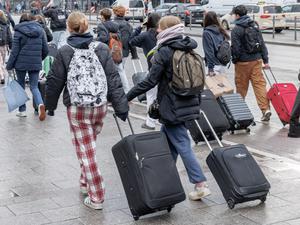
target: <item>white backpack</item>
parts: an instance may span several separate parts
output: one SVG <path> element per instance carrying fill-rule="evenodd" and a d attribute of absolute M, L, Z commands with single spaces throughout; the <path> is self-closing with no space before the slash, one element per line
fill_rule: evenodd
<path fill-rule="evenodd" d="M 107 101 L 107 91 L 108 91 L 106 75 L 97 55 L 96 56 L 95 50 L 99 43 L 92 43 L 89 45 L 89 49 L 77 49 L 72 47 L 74 54 L 70 63 L 67 78 L 67 87 L 69 92 L 71 103 L 72 105 L 90 107 L 94 107 L 104 105 Z"/>

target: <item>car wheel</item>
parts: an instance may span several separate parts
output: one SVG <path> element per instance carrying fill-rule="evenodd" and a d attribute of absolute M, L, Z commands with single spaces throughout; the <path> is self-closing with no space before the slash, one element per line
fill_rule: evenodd
<path fill-rule="evenodd" d="M 204 27 L 204 23 L 200 23 L 201 26 Z"/>
<path fill-rule="evenodd" d="M 225 20 L 223 20 L 222 23 L 222 25 L 225 30 L 229 30 L 230 29 L 229 26 L 228 22 Z"/>
<path fill-rule="evenodd" d="M 144 20 L 142 19 L 140 19 L 140 21 L 142 24 Z"/>
<path fill-rule="evenodd" d="M 277 33 L 281 33 L 283 29 L 281 28 L 275 28 L 275 32 Z"/>

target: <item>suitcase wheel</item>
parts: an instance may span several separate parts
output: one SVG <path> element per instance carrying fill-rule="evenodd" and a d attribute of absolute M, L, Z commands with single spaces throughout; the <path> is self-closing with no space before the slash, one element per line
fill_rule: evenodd
<path fill-rule="evenodd" d="M 172 210 L 173 206 L 171 206 L 167 208 L 167 212 L 170 213 Z"/>
<path fill-rule="evenodd" d="M 281 121 L 284 127 L 285 126 L 288 124 L 288 123 L 282 120 Z"/>
<path fill-rule="evenodd" d="M 265 196 L 260 199 L 263 204 L 266 200 L 266 196 Z"/>
<path fill-rule="evenodd" d="M 137 221 L 139 220 L 139 216 L 133 216 L 134 220 Z"/>
<path fill-rule="evenodd" d="M 235 207 L 235 201 L 233 199 L 229 199 L 227 202 L 229 208 L 232 209 Z"/>
<path fill-rule="evenodd" d="M 230 134 L 231 133 L 233 135 L 235 133 L 234 130 L 231 130 Z"/>
<path fill-rule="evenodd" d="M 248 127 L 246 130 L 247 133 L 250 133 L 251 131 L 250 127 L 249 129 Z"/>

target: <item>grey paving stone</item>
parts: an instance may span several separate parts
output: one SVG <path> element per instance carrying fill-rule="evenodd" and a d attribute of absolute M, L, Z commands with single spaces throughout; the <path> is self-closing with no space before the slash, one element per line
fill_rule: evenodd
<path fill-rule="evenodd" d="M 11 217 L 9 216 L 14 216 L 14 214 L 6 207 L 0 207 L 0 218 Z"/>
<path fill-rule="evenodd" d="M 83 224 L 88 225 L 93 225 L 97 224 L 98 225 L 109 225 L 120 224 L 130 222 L 134 219 L 122 211 L 120 210 L 116 210 L 112 212 L 103 213 L 105 212 L 97 212 L 97 214 L 93 216 L 86 217 L 80 218 L 80 220 Z"/>
<path fill-rule="evenodd" d="M 59 208 L 51 210 L 42 211 L 42 214 L 52 222 L 58 222 L 67 220 L 76 219 L 82 217 L 92 217 L 92 216 L 97 214 L 97 211 L 95 210 L 90 209 L 81 204 L 79 205 L 63 208 Z"/>
<path fill-rule="evenodd" d="M 215 219 L 206 221 L 202 224 L 205 225 L 259 225 L 259 223 L 255 223 L 255 222 L 248 219 L 240 215 L 231 215 L 233 216 L 228 216 L 220 218 L 221 217 L 216 217 Z"/>
<path fill-rule="evenodd" d="M 58 205 L 51 200 L 49 199 L 40 199 L 42 200 L 38 200 L 29 202 L 21 203 L 10 205 L 7 206 L 11 211 L 17 215 L 26 214 L 30 213 L 39 212 L 43 210 L 54 209 L 59 207 L 59 205 Z"/>
<path fill-rule="evenodd" d="M 73 220 L 68 220 L 60 222 L 50 223 L 44 224 L 47 225 L 83 225 L 83 223 L 78 219 L 71 219 Z"/>
<path fill-rule="evenodd" d="M 299 225 L 300 223 L 300 218 L 298 218 L 298 219 L 286 221 L 286 224 L 289 225 Z"/>
<path fill-rule="evenodd" d="M 4 218 L 0 218 L 0 224 L 3 225 L 39 225 L 51 222 L 41 214 L 39 213 L 33 213 L 31 214 L 23 215 L 11 217 Z"/>

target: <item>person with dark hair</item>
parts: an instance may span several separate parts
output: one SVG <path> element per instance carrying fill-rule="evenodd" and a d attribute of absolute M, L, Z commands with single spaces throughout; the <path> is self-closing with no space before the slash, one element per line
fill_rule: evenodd
<path fill-rule="evenodd" d="M 236 25 L 232 31 L 231 35 L 232 49 L 232 61 L 235 65 L 235 77 L 236 91 L 244 98 L 246 97 L 248 90 L 250 80 L 251 81 L 258 105 L 262 113 L 261 122 L 268 123 L 272 114 L 270 110 L 270 104 L 267 96 L 266 81 L 262 72 L 264 62 L 264 68 L 266 69 L 270 68 L 269 64 L 268 51 L 261 33 L 256 23 L 248 16 L 246 7 L 242 5 L 239 5 L 233 8 L 232 13 L 236 17 L 235 23 Z"/>
<path fill-rule="evenodd" d="M 36 15 L 35 17 L 37 22 L 40 23 L 44 30 L 46 34 L 47 40 L 47 42 L 51 42 L 53 40 L 53 36 L 51 32 L 47 26 L 46 23 L 45 18 L 41 15 Z"/>
<path fill-rule="evenodd" d="M 224 28 L 221 26 L 216 13 L 212 11 L 210 11 L 205 15 L 204 22 L 203 43 L 203 47 L 205 55 L 205 60 L 208 67 L 208 74 L 211 75 L 220 74 L 225 73 L 225 68 L 220 62 L 216 55 L 219 47 L 224 40 L 228 40 L 231 38 L 230 37 Z"/>
<path fill-rule="evenodd" d="M 8 61 L 6 69 L 11 70 L 15 69 L 18 83 L 25 89 L 25 77 L 28 72 L 30 87 L 33 96 L 33 100 L 38 107 L 39 111 L 39 118 L 42 122 L 46 117 L 45 108 L 41 94 L 38 88 L 39 72 L 42 68 L 42 60 L 45 59 L 48 53 L 48 49 L 45 32 L 40 24 L 35 21 L 35 17 L 30 14 L 26 13 L 21 16 L 20 23 L 16 25 L 15 30 L 12 47 L 11 53 Z M 19 106 L 19 111 L 17 114 L 18 117 L 26 117 L 26 105 Z"/>
<path fill-rule="evenodd" d="M 66 21 L 68 16 L 66 12 L 59 8 L 59 6 L 55 4 L 53 0 L 51 0 L 47 6 L 46 10 L 43 11 L 44 16 L 49 18 L 51 19 L 50 26 L 51 31 L 52 29 L 53 39 L 53 43 L 59 48 L 64 45 L 66 44 L 67 35 L 66 32 Z"/>
<path fill-rule="evenodd" d="M 151 13 L 148 18 L 146 22 L 145 22 L 140 26 L 135 29 L 130 38 L 129 42 L 131 46 L 134 46 L 142 48 L 145 56 L 147 58 L 148 66 L 148 70 L 150 70 L 152 65 L 151 63 L 151 59 L 153 54 L 149 54 L 152 56 L 147 57 L 149 52 L 156 46 L 157 39 L 156 39 L 159 20 L 161 19 L 160 15 L 157 13 Z M 146 91 L 147 105 L 147 110 L 148 112 L 149 108 L 156 98 L 157 92 L 157 87 L 155 87 L 147 92 Z M 142 124 L 142 128 L 150 130 L 155 130 L 156 120 L 152 119 L 148 114 L 145 123 Z M 145 26 L 147 31 L 143 32 L 142 31 Z"/>

